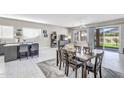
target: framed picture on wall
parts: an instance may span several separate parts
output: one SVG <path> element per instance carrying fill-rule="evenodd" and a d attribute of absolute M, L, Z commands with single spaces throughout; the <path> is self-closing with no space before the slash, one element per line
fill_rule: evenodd
<path fill-rule="evenodd" d="M 43 30 L 43 33 L 44 37 L 48 37 L 47 30 Z"/>

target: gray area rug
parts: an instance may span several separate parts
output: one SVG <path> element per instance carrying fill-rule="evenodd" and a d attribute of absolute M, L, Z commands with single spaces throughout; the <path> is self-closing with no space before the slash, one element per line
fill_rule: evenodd
<path fill-rule="evenodd" d="M 74 72 L 71 68 L 69 71 L 69 76 L 67 77 L 66 76 L 64 73 L 64 68 L 63 66 L 61 70 L 59 70 L 59 68 L 60 67 L 56 66 L 56 60 L 55 59 L 51 59 L 51 60 L 44 61 L 37 64 L 46 77 L 47 78 L 71 78 L 75 78 L 75 70 Z M 105 78 L 124 78 L 124 74 L 111 70 L 107 68 L 102 67 L 102 77 Z M 92 72 L 91 71 L 88 75 L 88 78 L 94 78 L 94 76 Z M 81 69 L 78 69 L 78 78 L 81 78 Z M 99 74 L 98 77 L 99 79 Z"/>

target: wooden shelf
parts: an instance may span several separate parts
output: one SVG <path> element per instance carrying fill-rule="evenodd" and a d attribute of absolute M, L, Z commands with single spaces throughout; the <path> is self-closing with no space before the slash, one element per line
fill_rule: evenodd
<path fill-rule="evenodd" d="M 54 48 L 52 47 L 57 47 L 57 36 L 56 32 L 53 32 L 50 37 L 51 41 L 51 47 Z"/>

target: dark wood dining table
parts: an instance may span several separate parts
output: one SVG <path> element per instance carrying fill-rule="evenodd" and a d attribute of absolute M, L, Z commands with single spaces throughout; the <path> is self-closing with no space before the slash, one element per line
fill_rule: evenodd
<path fill-rule="evenodd" d="M 81 53 L 77 52 L 76 54 L 76 58 L 81 62 L 82 62 L 82 78 L 87 78 L 87 62 L 88 62 L 93 59 L 97 56 L 98 53 L 102 53 L 102 50 L 93 49 L 92 52 L 92 54 L 88 55 L 84 54 L 82 50 Z M 59 59 L 58 50 L 56 51 L 57 55 L 57 66 L 59 63 Z M 76 50 L 70 49 L 65 49 L 68 51 L 74 51 Z M 93 61 L 91 61 L 91 62 L 92 62 Z"/>

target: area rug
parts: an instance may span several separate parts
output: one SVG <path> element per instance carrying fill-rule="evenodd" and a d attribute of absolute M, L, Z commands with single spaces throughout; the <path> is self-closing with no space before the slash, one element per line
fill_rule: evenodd
<path fill-rule="evenodd" d="M 46 78 L 71 78 L 75 78 L 75 70 L 74 72 L 71 68 L 69 71 L 69 73 L 68 77 L 64 74 L 64 69 L 63 65 L 61 70 L 59 70 L 59 68 L 60 67 L 56 66 L 56 60 L 55 59 L 51 59 L 51 60 L 44 61 L 36 64 L 38 65 L 38 66 L 44 74 Z M 119 72 L 114 71 L 110 69 L 103 67 L 102 68 L 102 77 L 105 78 L 124 78 L 124 74 Z M 90 78 L 94 78 L 94 76 L 92 72 L 90 72 L 87 77 Z M 78 69 L 78 76 L 76 77 L 81 78 L 81 69 Z M 99 74 L 97 77 L 99 78 Z"/>

